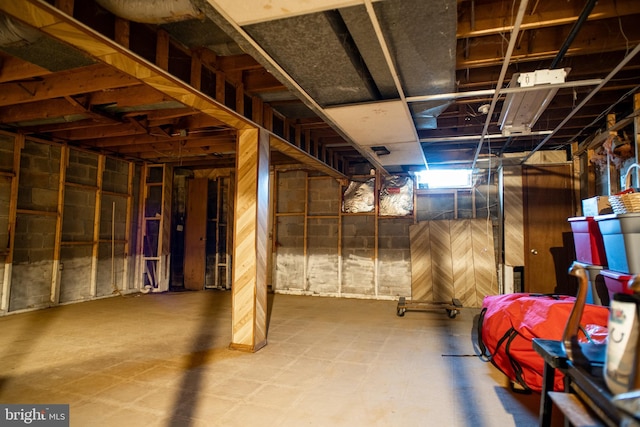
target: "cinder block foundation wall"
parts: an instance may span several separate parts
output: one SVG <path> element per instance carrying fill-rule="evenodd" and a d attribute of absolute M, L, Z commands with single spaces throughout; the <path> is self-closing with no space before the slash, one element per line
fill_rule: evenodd
<path fill-rule="evenodd" d="M 273 249 L 271 285 L 275 292 L 300 294 L 383 299 L 411 295 L 411 258 L 409 228 L 414 222 L 436 219 L 492 218 L 493 227 L 488 228 L 497 242 L 497 193 L 495 181 L 489 183 L 481 180 L 476 188 L 461 191 L 417 192 L 413 215 L 406 217 L 380 217 L 376 212 L 349 214 L 341 212 L 343 186 L 333 178 L 312 176 L 303 171 L 280 171 L 275 174 Z"/>
<path fill-rule="evenodd" d="M 0 305 L 0 315 L 18 311 L 48 307 L 62 303 L 81 301 L 137 290 L 135 270 L 138 225 L 134 219 L 138 209 L 140 167 L 129 162 L 33 138 L 2 132 L 0 136 Z"/>

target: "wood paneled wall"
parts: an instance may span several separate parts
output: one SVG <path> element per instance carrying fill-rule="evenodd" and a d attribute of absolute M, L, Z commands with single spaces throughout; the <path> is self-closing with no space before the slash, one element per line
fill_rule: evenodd
<path fill-rule="evenodd" d="M 484 296 L 498 294 L 498 288 L 492 223 L 484 219 L 450 220 L 418 222 L 410 227 L 411 262 L 412 268 L 412 300 L 430 302 L 449 302 L 454 298 L 459 299 L 465 307 L 480 307 Z"/>

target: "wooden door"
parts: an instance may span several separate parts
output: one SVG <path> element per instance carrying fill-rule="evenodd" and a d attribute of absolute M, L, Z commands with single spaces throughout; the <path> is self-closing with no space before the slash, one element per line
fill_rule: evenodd
<path fill-rule="evenodd" d="M 525 258 L 524 291 L 529 292 L 569 294 L 574 282 L 567 272 L 573 257 L 573 247 L 571 243 L 571 229 L 568 219 L 574 213 L 572 169 L 570 164 L 562 165 L 527 166 L 523 168 L 524 212 L 524 240 Z"/>
<path fill-rule="evenodd" d="M 188 187 L 185 226 L 184 272 L 184 285 L 186 289 L 193 290 L 200 290 L 204 289 L 205 281 L 206 259 L 206 244 L 207 210 L 208 178 L 197 178 L 190 181 Z"/>

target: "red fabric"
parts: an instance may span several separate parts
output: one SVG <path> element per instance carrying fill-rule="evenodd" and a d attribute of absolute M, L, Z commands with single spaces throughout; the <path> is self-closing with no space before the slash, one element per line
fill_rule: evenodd
<path fill-rule="evenodd" d="M 516 377 L 510 358 L 515 360 L 522 368 L 521 378 L 531 390 L 540 392 L 542 388 L 542 377 L 544 362 L 541 356 L 536 353 L 532 346 L 532 338 L 561 340 L 569 316 L 574 304 L 575 298 L 570 296 L 545 296 L 523 293 L 486 296 L 483 301 L 483 309 L 487 308 L 481 326 L 481 338 L 488 351 L 492 356 L 491 362 L 514 382 Z M 608 307 L 586 304 L 580 324 L 591 332 L 596 331 L 600 342 L 607 326 L 609 313 Z M 518 333 L 511 343 L 507 354 L 505 341 L 496 352 L 497 343 L 512 326 Z M 562 374 L 557 370 L 553 389 L 563 391 Z"/>

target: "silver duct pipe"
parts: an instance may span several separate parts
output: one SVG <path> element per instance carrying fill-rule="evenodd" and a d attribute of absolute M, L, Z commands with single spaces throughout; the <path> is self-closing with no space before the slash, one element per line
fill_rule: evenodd
<path fill-rule="evenodd" d="M 163 24 L 173 22 L 177 22 L 192 19 L 201 19 L 204 15 L 202 11 L 195 7 L 191 0 L 96 0 L 97 3 L 118 17 L 135 22 L 153 24 Z"/>
<path fill-rule="evenodd" d="M 18 47 L 32 44 L 42 36 L 41 32 L 12 19 L 3 14 L 0 14 L 0 47 L 7 47 L 11 46 Z"/>

